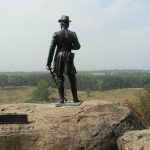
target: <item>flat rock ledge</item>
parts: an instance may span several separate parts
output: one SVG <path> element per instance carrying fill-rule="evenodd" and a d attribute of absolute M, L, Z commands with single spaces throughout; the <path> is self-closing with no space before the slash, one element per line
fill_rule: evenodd
<path fill-rule="evenodd" d="M 118 139 L 118 142 L 117 140 L 119 150 L 150 150 L 150 129 L 144 129 L 146 130 L 134 131 L 129 131 L 127 132 L 122 136 Z"/>
<path fill-rule="evenodd" d="M 140 130 L 145 128 L 141 121 L 133 115 L 129 109 L 118 104 L 108 102 L 104 101 L 92 100 L 84 102 L 79 106 L 55 107 L 55 104 L 31 104 L 27 103 L 23 104 L 17 104 L 1 105 L 0 110 L 1 114 L 18 113 L 27 114 L 29 119 L 29 124 L 0 124 L 0 150 L 118 150 L 117 145 L 117 141 L 118 137 L 122 136 L 124 132 L 132 130 Z"/>

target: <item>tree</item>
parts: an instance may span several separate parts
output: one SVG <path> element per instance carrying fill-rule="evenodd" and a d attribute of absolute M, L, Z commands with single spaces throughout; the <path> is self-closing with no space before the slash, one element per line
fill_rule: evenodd
<path fill-rule="evenodd" d="M 8 84 L 12 86 L 20 86 L 24 85 L 24 80 L 22 76 L 12 75 L 14 76 L 10 76 L 8 79 Z"/>
<path fill-rule="evenodd" d="M 91 96 L 91 92 L 93 92 L 89 89 L 87 89 L 86 92 L 87 97 L 90 97 Z"/>
<path fill-rule="evenodd" d="M 5 86 L 8 84 L 8 76 L 6 75 L 0 75 L 0 85 L 3 89 L 4 87 Z"/>
<path fill-rule="evenodd" d="M 33 98 L 37 100 L 44 101 L 48 101 L 49 99 L 48 84 L 45 80 L 40 80 L 38 84 L 37 88 L 33 93 Z"/>

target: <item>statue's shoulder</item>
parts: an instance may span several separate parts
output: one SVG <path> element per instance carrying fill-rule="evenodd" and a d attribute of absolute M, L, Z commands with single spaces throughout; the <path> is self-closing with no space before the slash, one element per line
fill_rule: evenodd
<path fill-rule="evenodd" d="M 68 32 L 74 36 L 76 36 L 76 33 L 74 31 L 68 30 Z"/>
<path fill-rule="evenodd" d="M 57 37 L 58 35 L 62 34 L 62 30 L 58 30 L 60 31 L 54 32 L 53 36 Z"/>
<path fill-rule="evenodd" d="M 69 30 L 67 31 L 73 34 L 76 32 Z"/>
<path fill-rule="evenodd" d="M 54 37 L 57 36 L 59 31 L 55 32 L 53 34 Z"/>
<path fill-rule="evenodd" d="M 52 39 L 57 39 L 58 34 L 59 36 L 59 31 L 55 32 L 54 32 L 52 37 L 54 38 Z"/>

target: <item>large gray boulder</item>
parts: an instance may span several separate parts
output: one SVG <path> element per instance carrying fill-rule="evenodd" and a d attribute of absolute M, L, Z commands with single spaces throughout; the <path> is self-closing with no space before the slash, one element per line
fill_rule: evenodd
<path fill-rule="evenodd" d="M 146 130 L 135 131 L 131 131 L 127 132 L 122 136 L 118 139 L 118 142 L 117 140 L 119 150 L 150 150 L 150 129 L 146 129 Z"/>
<path fill-rule="evenodd" d="M 0 106 L 1 114 L 15 113 L 28 114 L 29 120 L 29 124 L 14 124 L 0 125 L 0 149 L 5 150 L 117 150 L 117 138 L 122 135 L 125 131 L 134 130 L 144 129 L 142 122 L 135 117 L 128 108 L 124 107 L 119 104 L 112 103 L 104 101 L 93 100 L 89 101 L 86 101 L 79 106 L 55 107 L 55 104 L 20 104 L 2 105 Z"/>

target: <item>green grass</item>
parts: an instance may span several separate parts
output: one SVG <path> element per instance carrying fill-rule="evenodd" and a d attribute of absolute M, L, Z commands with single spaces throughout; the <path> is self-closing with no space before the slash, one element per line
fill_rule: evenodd
<path fill-rule="evenodd" d="M 117 90 L 101 91 L 91 91 L 89 95 L 87 92 L 83 92 L 81 93 L 79 92 L 80 97 L 86 100 L 93 99 L 104 100 L 108 101 L 123 102 L 128 101 L 126 100 L 132 101 L 136 101 L 138 100 L 138 96 L 137 94 L 139 89 L 115 89 Z"/>
<path fill-rule="evenodd" d="M 96 99 L 100 100 L 113 101 L 121 103 L 128 100 L 129 101 L 137 101 L 138 99 L 138 95 L 137 93 L 143 89 L 132 88 L 134 89 L 127 88 L 129 89 L 121 89 L 106 91 L 89 91 L 91 90 L 83 91 L 78 91 L 78 95 L 79 99 L 84 100 L 89 100 Z M 35 89 L 37 87 L 29 86 L 23 86 L 19 87 L 5 87 L 4 89 L 0 89 L 0 102 L 1 104 L 12 103 L 16 103 L 33 102 L 37 102 L 37 101 L 32 99 L 32 93 Z M 54 101 L 58 101 L 59 97 L 57 89 L 51 88 L 49 88 L 50 98 Z M 71 93 L 70 90 L 66 90 L 66 95 L 65 95 L 68 100 L 72 99 Z"/>
<path fill-rule="evenodd" d="M 35 88 L 36 87 L 26 86 L 22 86 L 20 87 L 5 87 L 4 89 L 0 89 L 0 103 L 18 103 L 29 102 L 31 99 L 31 95 L 33 91 Z"/>

